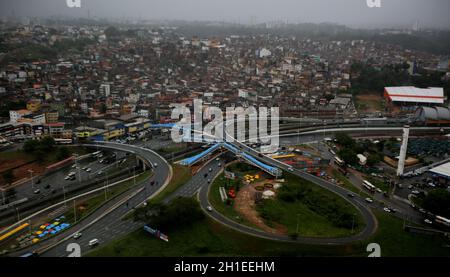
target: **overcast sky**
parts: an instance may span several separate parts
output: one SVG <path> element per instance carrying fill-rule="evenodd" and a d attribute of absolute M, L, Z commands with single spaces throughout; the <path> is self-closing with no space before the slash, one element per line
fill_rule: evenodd
<path fill-rule="evenodd" d="M 365 0 L 81 0 L 82 8 L 68 8 L 65 0 L 0 0 L 0 16 L 43 16 L 66 15 L 77 17 L 87 17 L 89 12 L 91 17 L 159 19 L 208 20 L 247 23 L 258 23 L 278 20 L 287 21 L 291 23 L 304 22 L 318 23 L 325 22 L 339 23 L 354 27 L 389 26 L 411 26 L 418 20 L 422 27 L 450 28 L 450 0 L 381 0 L 382 8 L 369 8 Z"/>

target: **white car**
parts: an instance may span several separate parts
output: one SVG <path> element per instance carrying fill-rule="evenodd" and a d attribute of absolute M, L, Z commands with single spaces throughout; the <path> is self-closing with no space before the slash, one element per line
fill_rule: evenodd
<path fill-rule="evenodd" d="M 290 167 L 289 166 L 288 171 L 293 172 L 294 172 L 294 168 Z"/>
<path fill-rule="evenodd" d="M 388 213 L 391 213 L 391 210 L 388 208 L 386 207 L 382 209 L 384 210 L 384 211 Z"/>
<path fill-rule="evenodd" d="M 366 198 L 365 201 L 369 203 L 373 203 L 373 200 L 370 198 Z"/>
<path fill-rule="evenodd" d="M 86 171 L 87 172 L 91 172 L 93 170 L 91 168 L 87 168 Z"/>
<path fill-rule="evenodd" d="M 207 206 L 207 210 L 210 212 L 214 211 L 212 210 L 214 209 L 210 206 Z"/>
<path fill-rule="evenodd" d="M 423 221 L 427 224 L 432 225 L 433 223 L 431 220 L 427 219 L 426 219 Z"/>
<path fill-rule="evenodd" d="M 73 237 L 75 239 L 79 239 L 82 235 L 82 233 L 78 232 L 74 234 Z"/>

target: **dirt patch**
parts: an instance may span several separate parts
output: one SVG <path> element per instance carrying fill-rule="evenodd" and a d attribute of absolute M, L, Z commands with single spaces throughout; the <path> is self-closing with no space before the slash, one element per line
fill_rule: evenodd
<path fill-rule="evenodd" d="M 234 205 L 234 209 L 244 218 L 249 222 L 259 228 L 268 233 L 282 235 L 286 235 L 288 232 L 286 227 L 282 225 L 277 224 L 274 228 L 267 226 L 256 210 L 255 197 L 256 191 L 254 187 L 259 185 L 263 185 L 267 183 L 272 183 L 268 179 L 260 182 L 247 185 L 242 188 L 237 195 L 235 199 Z"/>
<path fill-rule="evenodd" d="M 383 99 L 380 95 L 376 94 L 362 94 L 364 95 L 360 95 L 356 96 L 357 103 L 357 107 L 359 112 L 368 113 L 382 112 L 383 110 Z"/>
<path fill-rule="evenodd" d="M 37 162 L 33 162 L 33 158 L 31 156 L 21 152 L 16 153 L 0 154 L 0 172 L 3 173 L 11 169 L 14 176 L 12 183 L 16 182 L 20 180 L 30 178 L 30 174 L 29 170 L 32 170 L 35 177 L 43 174 L 45 171 L 46 164 L 41 164 Z M 1 174 L 0 174 L 0 186 L 7 185 Z"/>

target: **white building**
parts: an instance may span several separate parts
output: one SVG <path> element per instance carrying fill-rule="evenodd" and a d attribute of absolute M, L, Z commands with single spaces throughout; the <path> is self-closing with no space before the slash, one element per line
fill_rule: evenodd
<path fill-rule="evenodd" d="M 31 113 L 31 112 L 25 109 L 21 109 L 23 110 L 11 110 L 9 111 L 10 117 L 10 122 L 13 123 L 17 123 L 19 119 L 23 118 L 24 116 L 32 114 Z"/>
<path fill-rule="evenodd" d="M 271 54 L 271 51 L 265 48 L 264 48 L 257 50 L 257 51 L 256 55 L 260 58 L 262 58 L 266 57 L 271 56 L 272 52 Z"/>
<path fill-rule="evenodd" d="M 138 115 L 146 118 L 149 118 L 149 111 L 144 109 L 140 109 L 138 112 Z"/>
<path fill-rule="evenodd" d="M 424 89 L 415 87 L 407 86 L 401 87 L 386 87 L 384 92 L 385 97 L 389 102 L 396 103 L 402 103 L 425 104 L 444 104 L 444 89 L 435 87 Z"/>
<path fill-rule="evenodd" d="M 110 96 L 110 84 L 102 84 L 100 87 L 100 93 L 106 97 Z"/>

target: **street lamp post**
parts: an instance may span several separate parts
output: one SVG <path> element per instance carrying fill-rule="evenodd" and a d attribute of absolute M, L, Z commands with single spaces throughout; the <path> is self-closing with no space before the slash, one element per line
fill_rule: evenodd
<path fill-rule="evenodd" d="M 108 174 L 105 170 L 106 179 L 106 183 L 105 188 L 104 192 L 105 190 L 105 203 L 107 200 L 107 196 L 108 182 Z"/>
<path fill-rule="evenodd" d="M 76 202 L 75 201 L 76 201 L 74 198 L 74 221 L 76 224 L 77 220 L 76 207 Z"/>
<path fill-rule="evenodd" d="M 136 171 L 135 173 L 136 167 L 133 167 L 133 176 L 134 186 L 136 186 Z"/>
<path fill-rule="evenodd" d="M 63 194 L 64 202 L 65 206 L 67 206 L 66 199 L 66 194 L 65 187 L 63 184 Z"/>
<path fill-rule="evenodd" d="M 34 180 L 33 175 L 34 171 L 32 170 L 28 170 L 29 174 L 30 173 L 31 182 L 32 186 L 33 191 L 34 189 Z"/>
<path fill-rule="evenodd" d="M 78 183 L 81 184 L 81 176 L 80 169 L 78 165 L 78 154 L 75 154 L 75 165 L 78 172 Z"/>
<path fill-rule="evenodd" d="M 6 202 L 4 189 L 1 189 L 2 193 L 2 205 L 5 205 Z"/>
<path fill-rule="evenodd" d="M 18 207 L 15 207 L 17 214 L 17 221 L 20 221 L 20 213 Z"/>

